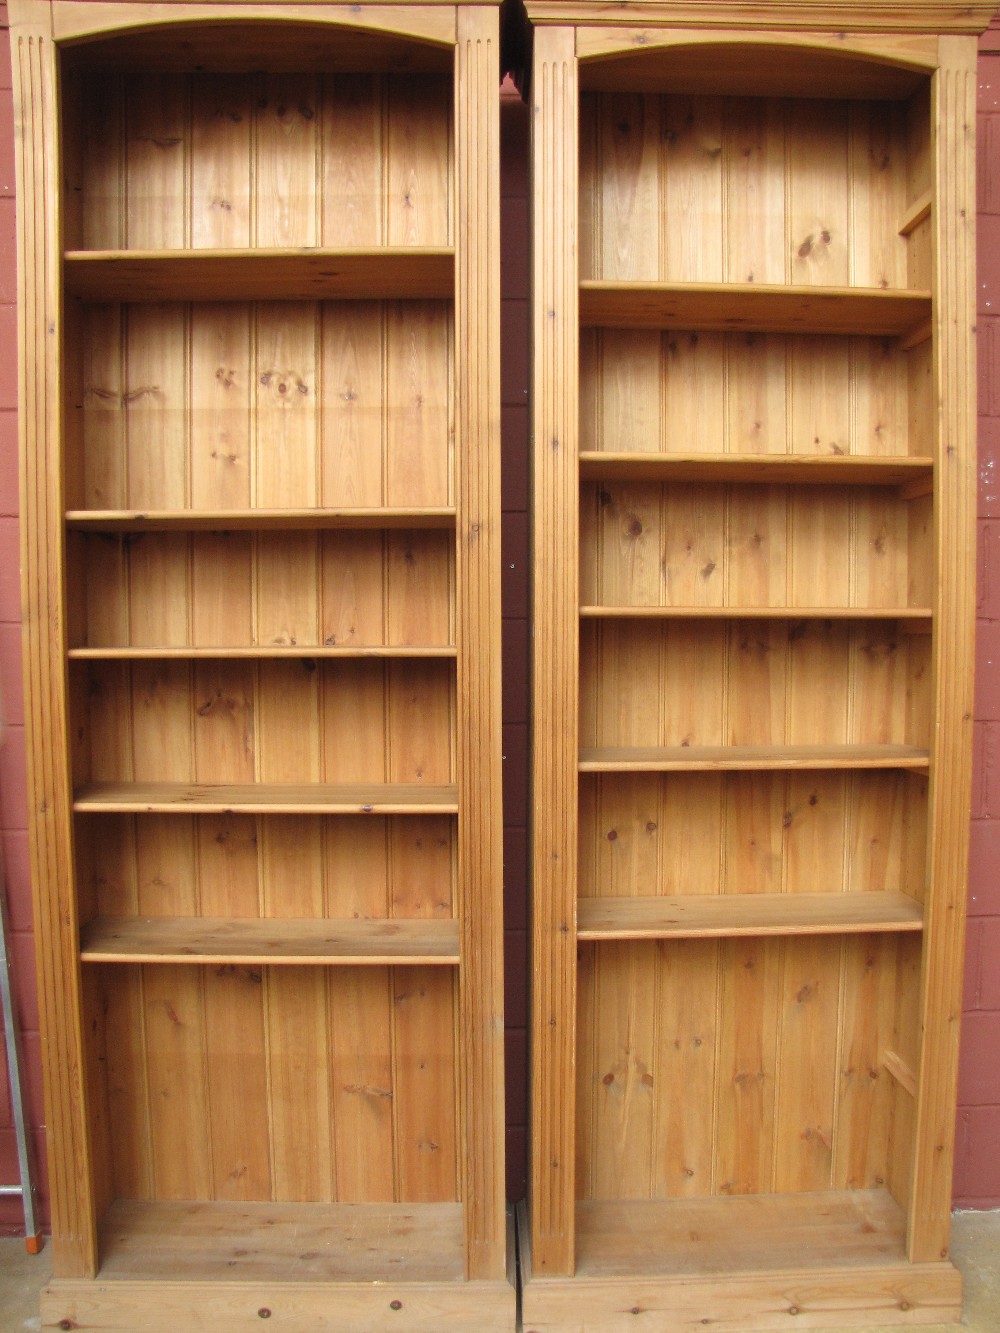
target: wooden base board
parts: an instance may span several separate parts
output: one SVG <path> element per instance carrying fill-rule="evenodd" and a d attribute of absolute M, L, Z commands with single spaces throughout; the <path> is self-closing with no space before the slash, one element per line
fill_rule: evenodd
<path fill-rule="evenodd" d="M 709 1328 L 715 1333 L 754 1333 L 791 1328 L 870 1328 L 872 1324 L 914 1326 L 958 1321 L 961 1314 L 961 1282 L 958 1272 L 948 1264 L 889 1268 L 850 1273 L 816 1270 L 787 1274 L 737 1274 L 708 1278 L 686 1277 L 654 1279 L 536 1279 L 525 1283 L 522 1300 L 524 1333 L 633 1333 L 686 1333 Z"/>
<path fill-rule="evenodd" d="M 102 1268 L 95 1279 L 55 1277 L 41 1295 L 42 1329 L 137 1330 L 164 1333 L 192 1330 L 232 1333 L 268 1328 L 325 1333 L 435 1333 L 440 1329 L 476 1329 L 478 1333 L 513 1333 L 517 1313 L 513 1271 L 496 1281 L 463 1281 L 463 1225 L 461 1204 L 345 1204 L 149 1202 L 116 1200 L 101 1225 Z M 508 1256 L 514 1255 L 513 1219 L 508 1217 Z"/>
<path fill-rule="evenodd" d="M 55 1280 L 43 1291 L 41 1303 L 42 1329 L 120 1330 L 124 1333 L 176 1333 L 180 1330 L 219 1333 L 260 1333 L 261 1328 L 316 1333 L 385 1333 L 396 1328 L 402 1333 L 439 1333 L 441 1329 L 467 1330 L 474 1327 L 478 1333 L 513 1333 L 515 1326 L 515 1290 L 507 1281 L 366 1283 L 107 1281 Z"/>
<path fill-rule="evenodd" d="M 910 1266 L 903 1256 L 896 1223 L 897 1210 L 882 1190 L 851 1195 L 811 1195 L 577 1205 L 577 1274 L 572 1277 L 534 1277 L 526 1210 L 517 1212 L 524 1333 L 690 1333 L 710 1328 L 715 1333 L 757 1333 L 794 1328 L 869 1327 L 873 1324 L 913 1326 L 959 1321 L 962 1307 L 962 1278 L 950 1262 Z M 812 1215 L 814 1236 L 793 1224 Z M 784 1230 L 784 1244 L 775 1242 Z"/>

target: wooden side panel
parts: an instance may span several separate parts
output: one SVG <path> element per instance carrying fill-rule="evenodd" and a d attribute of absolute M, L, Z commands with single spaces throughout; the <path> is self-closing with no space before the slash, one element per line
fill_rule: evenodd
<path fill-rule="evenodd" d="M 535 811 L 533 839 L 534 888 L 533 949 L 535 977 L 533 1007 L 531 1201 L 532 1255 L 536 1273 L 571 1276 L 574 1267 L 575 939 L 577 759 L 578 603 L 576 572 L 578 544 L 577 403 L 578 345 L 577 298 L 577 69 L 572 28 L 542 28 L 535 33 L 533 89 L 534 310 L 534 635 L 533 680 L 534 718 L 533 790 Z"/>
<path fill-rule="evenodd" d="M 975 188 L 974 153 L 975 46 L 972 42 L 950 37 L 941 41 L 941 65 L 933 84 L 936 257 L 936 345 L 938 350 L 939 470 L 935 539 L 937 557 L 932 706 L 935 728 L 929 799 L 927 938 L 920 1001 L 923 1038 L 920 1052 L 914 1142 L 914 1182 L 909 1215 L 909 1254 L 912 1261 L 927 1261 L 947 1253 L 954 1124 L 954 1095 L 961 1010 L 964 893 L 971 775 L 972 677 L 975 583 L 973 557 L 975 466 L 974 243 Z"/>

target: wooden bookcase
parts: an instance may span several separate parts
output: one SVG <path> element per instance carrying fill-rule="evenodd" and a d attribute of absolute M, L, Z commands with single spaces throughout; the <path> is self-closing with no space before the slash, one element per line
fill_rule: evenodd
<path fill-rule="evenodd" d="M 600 4 L 527 0 L 533 46 L 534 446 L 534 952 L 531 1197 L 523 1246 L 525 1330 L 763 1329 L 957 1318 L 961 1279 L 947 1259 L 970 780 L 975 453 L 973 240 L 976 39 L 989 5 Z"/>
<path fill-rule="evenodd" d="M 513 1329 L 504 1184 L 499 651 L 498 11 L 497 6 L 11 2 L 18 137 L 24 576 L 29 763 L 53 1214 L 54 1279 L 42 1302 L 44 1327 L 256 1329 L 270 1315 L 291 1329 Z"/>

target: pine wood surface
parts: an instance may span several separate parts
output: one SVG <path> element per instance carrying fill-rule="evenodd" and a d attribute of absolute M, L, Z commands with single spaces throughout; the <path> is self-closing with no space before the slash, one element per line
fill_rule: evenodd
<path fill-rule="evenodd" d="M 932 614 L 929 607 L 793 607 L 767 605 L 759 607 L 737 606 L 618 606 L 584 605 L 580 607 L 581 619 L 642 619 L 699 617 L 706 618 L 715 617 L 777 619 L 856 619 L 929 620 Z"/>
<path fill-rule="evenodd" d="M 841 454 L 824 454 L 784 456 L 771 454 L 742 454 L 701 455 L 678 452 L 655 452 L 650 449 L 630 452 L 602 449 L 580 451 L 580 476 L 585 479 L 606 479 L 622 482 L 653 481 L 750 483 L 768 485 L 795 483 L 828 484 L 902 485 L 928 474 L 933 466 L 931 457 L 845 456 Z"/>
<path fill-rule="evenodd" d="M 278 531 L 341 528 L 352 529 L 453 528 L 456 510 L 453 506 L 427 506 L 411 509 L 398 506 L 341 508 L 317 507 L 274 509 L 256 507 L 237 509 L 122 510 L 72 509 L 66 513 L 67 528 L 113 532 L 148 531 Z"/>
<path fill-rule="evenodd" d="M 743 330 L 758 333 L 904 335 L 928 317 L 930 309 L 929 292 L 891 292 L 880 289 L 862 290 L 853 288 L 825 289 L 769 286 L 765 284 L 730 284 L 716 287 L 707 283 L 671 284 L 664 283 L 586 280 L 580 285 L 580 318 L 582 327 L 632 328 L 672 328 L 711 331 Z"/>
<path fill-rule="evenodd" d="M 456 272 L 456 381 L 459 521 L 457 551 L 458 728 L 456 770 L 459 793 L 458 896 L 463 964 L 460 974 L 460 1117 L 462 1126 L 465 1271 L 468 1279 L 504 1280 L 507 1270 L 507 1226 L 504 1165 L 503 872 L 501 662 L 500 297 L 500 171 L 499 106 L 494 91 L 500 71 L 500 36 L 497 10 L 458 10 L 454 116 L 462 128 L 456 163 L 456 205 L 465 224 Z"/>
<path fill-rule="evenodd" d="M 907 746 L 756 746 L 730 745 L 726 746 L 582 747 L 580 754 L 579 768 L 581 772 L 652 772 L 717 770 L 752 771 L 776 769 L 857 769 L 885 768 L 928 769 L 930 752 Z"/>
<path fill-rule="evenodd" d="M 58 442 L 51 427 L 57 419 L 63 390 L 56 339 L 61 332 L 56 232 L 46 224 L 54 217 L 60 194 L 56 157 L 46 150 L 46 131 L 56 115 L 56 74 L 48 5 L 21 2 L 10 9 L 13 81 L 19 110 L 15 138 L 18 233 L 18 388 L 22 534 L 22 597 L 25 624 L 24 665 L 29 805 L 37 812 L 29 830 L 41 1016 L 48 1037 L 42 1048 L 48 1125 L 52 1136 L 48 1157 L 55 1267 L 69 1277 L 92 1273 L 96 1259 L 95 1188 L 88 1167 L 88 1124 L 81 1057 L 81 997 L 78 970 L 73 960 L 77 915 L 72 888 L 72 845 L 65 705 L 61 658 L 65 632 L 61 599 L 62 536 L 59 515 L 63 507 Z"/>
<path fill-rule="evenodd" d="M 454 253 L 450 249 L 399 248 L 376 251 L 347 251 L 322 248 L 291 254 L 286 250 L 261 248 L 250 250 L 203 249 L 187 251 L 92 250 L 67 252 L 64 258 L 65 291 L 86 301 L 163 302 L 181 300 L 211 301 L 414 298 L 447 298 L 453 293 Z"/>
<path fill-rule="evenodd" d="M 84 925 L 79 953 L 83 962 L 154 962 L 243 964 L 384 965 L 409 962 L 416 964 L 458 964 L 459 958 L 457 923 L 450 921 L 347 921 L 290 919 L 242 920 L 200 917 L 192 918 L 141 918 L 101 917 Z"/>
<path fill-rule="evenodd" d="M 950 1192 L 954 1143 L 954 1102 L 963 983 L 964 908 L 968 847 L 966 824 L 971 804 L 972 657 L 974 646 L 975 586 L 975 367 L 974 232 L 966 215 L 975 197 L 975 144 L 969 130 L 976 87 L 975 54 L 968 44 L 951 39 L 942 42 L 942 68 L 934 89 L 934 119 L 941 127 L 934 144 L 938 242 L 936 247 L 937 333 L 941 343 L 941 459 L 936 514 L 936 645 L 933 708 L 937 724 L 930 795 L 931 833 L 928 852 L 928 942 L 920 995 L 921 1050 L 913 1068 L 919 1069 L 914 1140 L 914 1179 L 909 1218 L 908 1253 L 913 1262 L 928 1262 L 947 1253 L 950 1219 Z"/>
<path fill-rule="evenodd" d="M 819 31 L 818 11 L 772 10 L 777 31 L 724 5 L 688 12 L 640 3 L 620 9 L 535 2 L 535 78 L 548 79 L 560 52 L 563 104 L 534 82 L 535 206 L 563 244 L 535 237 L 536 346 L 568 325 L 579 332 L 580 365 L 566 373 L 550 346 L 535 358 L 536 426 L 536 636 L 546 669 L 536 672 L 536 800 L 546 837 L 536 843 L 536 984 L 533 1173 L 523 1317 L 530 1328 L 624 1328 L 639 1311 L 657 1328 L 776 1328 L 794 1314 L 806 1326 L 951 1318 L 960 1306 L 960 1279 L 947 1263 L 943 1102 L 953 1103 L 954 968 L 960 955 L 950 894 L 965 874 L 932 876 L 963 820 L 967 763 L 949 801 L 937 784 L 940 755 L 953 773 L 966 756 L 958 707 L 968 683 L 951 648 L 966 660 L 970 469 L 950 478 L 971 438 L 967 222 L 969 112 L 949 63 L 973 59 L 974 42 L 938 35 L 960 16 L 882 10 L 883 32 Z M 578 457 L 562 458 L 555 422 L 578 424 Z M 575 148 L 578 177 L 553 171 L 557 143 Z M 558 755 L 577 760 L 576 792 L 564 793 Z M 932 1040 L 925 1010 L 932 989 L 941 1001 Z M 730 1224 L 739 1243 L 715 1271 Z M 576 620 L 561 617 L 561 596 L 575 597 Z M 562 1172 L 570 1150 L 574 1211 Z M 932 901 L 948 923 L 933 938 Z M 615 1253 L 611 1266 L 589 1270 L 595 1255 Z M 560 711 L 576 694 L 577 727 Z M 814 1263 L 801 1283 L 785 1270 Z M 863 1214 L 878 1196 L 882 1223 Z M 823 1239 L 807 1239 L 819 1213 Z"/>
<path fill-rule="evenodd" d="M 409 813 L 452 814 L 458 811 L 455 786 L 391 784 L 361 786 L 308 783 L 198 784 L 137 782 L 124 784 L 96 783 L 79 788 L 72 807 L 79 812 L 190 812 L 216 814 L 235 813 L 288 813 L 305 812 L 351 814 L 405 814 Z"/>
<path fill-rule="evenodd" d="M 252 1279 L 288 1282 L 292 1265 L 299 1280 L 316 1281 L 344 1279 L 356 1281 L 454 1282 L 462 1279 L 461 1207 L 453 1203 L 396 1204 L 392 1203 L 319 1204 L 297 1203 L 214 1203 L 120 1201 L 110 1211 L 102 1225 L 102 1280 L 164 1280 L 185 1272 L 188 1281 L 221 1282 Z M 386 1255 L 391 1253 L 393 1272 L 387 1272 Z"/>
<path fill-rule="evenodd" d="M 580 426 L 578 397 L 573 388 L 579 373 L 577 216 L 577 66 L 572 29 L 553 29 L 535 33 L 532 84 L 533 134 L 533 403 L 533 732 L 533 880 L 532 949 L 536 962 L 531 1015 L 533 1107 L 545 1109 L 532 1117 L 531 1181 L 532 1241 L 539 1272 L 572 1273 L 575 1130 L 574 1101 L 576 950 L 573 927 L 576 889 L 576 808 L 579 669 L 577 635 L 579 597 L 575 573 L 579 534 L 578 434 Z"/>
<path fill-rule="evenodd" d="M 319 1328 L 376 1328 L 398 1307 L 409 1327 L 513 1326 L 503 1192 L 499 670 L 498 17 L 496 7 L 272 5 L 18 3 L 14 22 L 61 48 L 58 109 L 49 92 L 23 142 L 38 184 L 24 177 L 22 232 L 46 260 L 22 265 L 22 306 L 29 321 L 44 297 L 51 390 L 25 351 L 22 395 L 39 406 L 24 450 L 25 472 L 44 479 L 45 504 L 27 507 L 49 595 L 30 664 L 36 688 L 51 670 L 51 707 L 34 728 L 36 752 L 62 757 L 77 794 L 48 792 L 62 822 L 62 845 L 42 828 L 42 856 L 64 859 L 58 876 L 37 875 L 53 972 L 45 1017 L 59 1028 L 59 1061 L 83 1083 L 54 1087 L 56 1266 L 45 1319 L 117 1326 L 185 1326 L 212 1305 L 231 1328 L 269 1308 Z M 201 1240 L 182 1240 L 191 1215 L 211 1218 Z M 237 1276 L 231 1262 L 248 1226 L 256 1231 Z M 310 1226 L 323 1262 L 295 1248 Z M 226 1296 L 205 1285 L 224 1272 L 233 1282 Z M 65 181 L 41 188 L 58 157 Z"/>
<path fill-rule="evenodd" d="M 831 894 L 770 894 L 582 898 L 578 905 L 577 936 L 579 940 L 697 938 L 768 935 L 865 933 L 875 931 L 922 930 L 923 920 L 921 904 L 901 893 Z"/>
<path fill-rule="evenodd" d="M 742 34 L 735 40 L 732 30 L 705 31 L 699 45 L 681 45 L 687 35 L 677 28 L 672 31 L 646 27 L 641 30 L 641 42 L 621 27 L 589 27 L 579 31 L 578 52 L 581 62 L 581 84 L 586 90 L 714 94 L 723 86 L 730 94 L 745 97 L 780 97 L 801 99 L 904 100 L 920 85 L 920 67 L 933 68 L 936 52 L 935 39 L 918 35 L 900 36 L 815 33 L 806 45 L 787 30 Z M 670 60 L 652 68 L 647 53 L 670 48 Z M 836 68 L 831 68 L 828 51 L 837 50 Z"/>
<path fill-rule="evenodd" d="M 382 652 L 382 656 L 455 656 L 455 534 L 430 531 L 299 531 L 292 532 L 191 534 L 169 530 L 122 536 L 72 537 L 69 549 L 83 595 L 71 629 L 73 648 L 212 650 L 256 650 L 257 657 L 305 655 L 305 647 L 319 657 Z M 149 611 L 168 588 L 174 603 L 169 617 Z"/>
<path fill-rule="evenodd" d="M 298 1326 L 330 1333 L 379 1333 L 403 1311 L 408 1329 L 416 1333 L 436 1333 L 439 1329 L 465 1330 L 472 1323 L 486 1333 L 507 1333 L 514 1323 L 514 1287 L 507 1281 L 443 1281 L 355 1282 L 350 1280 L 290 1282 L 277 1281 L 188 1282 L 171 1278 L 153 1281 L 127 1279 L 110 1283 L 55 1281 L 42 1293 L 42 1328 L 55 1329 L 67 1321 L 127 1332 L 141 1325 L 152 1333 L 167 1333 L 192 1321 L 208 1319 L 236 1333 L 255 1333 L 262 1318 L 278 1317 Z"/>
<path fill-rule="evenodd" d="M 732 0 L 714 0 L 710 3 L 662 5 L 658 0 L 631 0 L 611 14 L 602 3 L 595 6 L 587 0 L 528 0 L 528 16 L 535 25 L 589 24 L 594 18 L 600 23 L 628 27 L 649 23 L 651 27 L 713 29 L 719 32 L 774 28 L 803 32 L 813 30 L 835 34 L 952 31 L 980 34 L 994 15 L 989 6 L 958 3 L 936 4 L 931 0 L 888 0 L 884 3 L 869 4 L 862 0 L 834 0 L 805 7 L 782 0 L 764 0 L 748 6 Z"/>

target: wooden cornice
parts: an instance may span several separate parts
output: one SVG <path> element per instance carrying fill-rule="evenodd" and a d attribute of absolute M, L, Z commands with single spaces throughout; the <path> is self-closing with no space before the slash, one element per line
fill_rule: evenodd
<path fill-rule="evenodd" d="M 761 0 L 745 5 L 735 0 L 685 0 L 682 4 L 657 0 L 535 0 L 526 0 L 526 14 L 533 25 L 598 26 L 636 25 L 683 28 L 727 28 L 740 30 L 815 31 L 961 33 L 978 34 L 986 28 L 998 7 L 994 3 L 978 4 L 936 3 L 932 0 L 884 0 L 870 5 L 866 0 L 843 0 L 793 4 L 778 0 Z"/>

